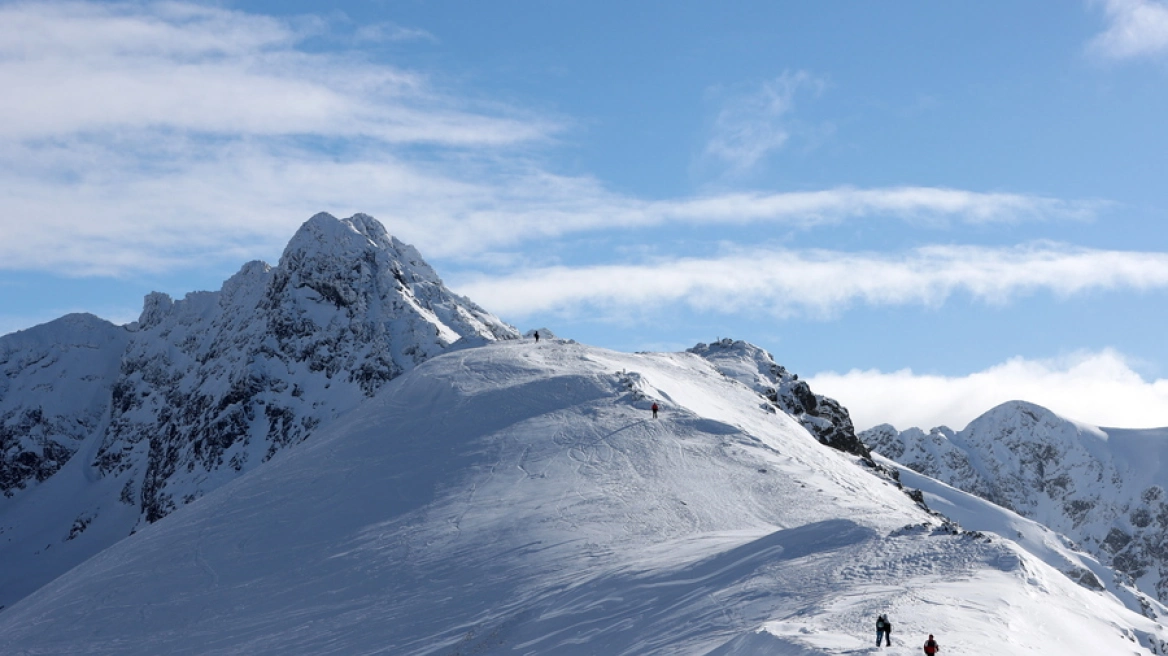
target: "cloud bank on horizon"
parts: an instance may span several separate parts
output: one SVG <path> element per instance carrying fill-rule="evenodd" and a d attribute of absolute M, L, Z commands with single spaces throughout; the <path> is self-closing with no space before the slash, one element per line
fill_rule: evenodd
<path fill-rule="evenodd" d="M 1045 407 L 1070 419 L 1104 427 L 1154 428 L 1168 425 L 1168 379 L 1146 380 L 1123 355 L 1112 350 L 1091 353 L 1083 352 L 1049 360 L 1030 360 L 1019 357 L 964 377 L 952 377 L 917 374 L 908 369 L 891 372 L 851 370 L 845 373 L 827 372 L 817 374 L 808 381 L 819 393 L 850 399 L 848 408 L 858 429 L 863 430 L 885 422 L 898 428 L 917 427 L 927 430 L 943 425 L 958 431 L 992 407 L 1012 400 L 1025 400 Z"/>
<path fill-rule="evenodd" d="M 657 342 L 682 344 L 709 322 L 759 325 L 742 333 L 764 343 L 775 330 L 816 334 L 816 326 L 892 309 L 929 313 L 1120 295 L 1168 293 L 1168 255 L 1146 239 L 1114 240 L 1102 227 L 1131 211 L 1133 200 L 1102 187 L 1070 190 L 1037 179 L 967 175 L 965 161 L 942 165 L 920 155 L 927 138 L 891 144 L 867 139 L 878 132 L 832 98 L 857 97 L 876 122 L 941 114 L 954 90 L 924 94 L 893 109 L 827 55 L 815 65 L 780 60 L 766 73 L 731 78 L 724 68 L 693 83 L 691 110 L 666 105 L 690 126 L 672 140 L 689 144 L 679 183 L 631 184 L 620 170 L 575 165 L 585 139 L 610 127 L 588 105 L 459 82 L 483 73 L 440 63 L 460 60 L 459 26 L 429 15 L 350 18 L 362 9 L 344 3 L 331 15 L 281 15 L 239 3 L 68 2 L 0 2 L 0 82 L 15 101 L 0 106 L 0 289 L 19 287 L 28 276 L 111 278 L 171 276 L 216 266 L 227 274 L 248 259 L 273 259 L 298 224 L 316 211 L 371 213 L 433 260 L 460 292 L 509 320 L 575 327 L 581 339 L 605 345 L 602 331 L 683 319 Z M 938 394 L 929 403 L 947 410 L 920 417 L 950 423 L 989 396 L 970 392 L 1036 377 L 1018 362 L 1050 362 L 1051 353 L 1025 353 L 1007 346 L 939 374 L 875 358 L 847 375 L 820 375 L 859 416 L 896 416 L 905 396 L 923 388 L 957 390 L 961 409 Z M 1159 0 L 1105 0 L 1074 8 L 1095 30 L 1068 55 L 1109 67 L 1168 60 L 1168 4 Z M 1073 400 L 1097 369 L 1075 366 L 1038 376 L 1044 382 L 1018 391 L 1055 390 Z M 1124 363 L 1124 342 L 1075 344 L 1070 333 L 1058 348 Z M 1110 377 L 1111 386 L 1154 403 L 1160 386 L 1137 377 Z M 901 147 L 922 162 L 881 175 L 881 158 Z M 633 144 L 620 156 L 642 169 L 669 160 Z M 508 53 L 503 63 L 526 62 L 526 75 L 563 75 L 539 69 L 538 55 Z M 0 322 L 17 329 L 37 310 L 13 307 Z M 581 87 L 597 84 L 577 62 L 566 62 Z M 865 337 L 872 353 L 891 335 Z M 848 369 L 807 359 L 816 369 Z M 661 78 L 659 96 L 671 92 L 670 80 Z M 407 56 L 416 51 L 442 53 L 427 59 Z M 955 345 L 972 337 L 954 332 Z"/>

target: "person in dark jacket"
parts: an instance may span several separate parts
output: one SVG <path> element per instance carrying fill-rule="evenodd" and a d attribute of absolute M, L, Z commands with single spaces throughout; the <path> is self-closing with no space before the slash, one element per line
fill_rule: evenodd
<path fill-rule="evenodd" d="M 923 646 L 924 653 L 929 656 L 933 656 L 941 649 L 931 633 Z"/>
<path fill-rule="evenodd" d="M 876 630 L 877 634 L 876 639 L 876 645 L 877 647 L 881 646 L 882 639 L 885 643 L 885 646 L 890 646 L 891 624 L 885 614 L 880 614 L 876 622 Z"/>
<path fill-rule="evenodd" d="M 658 403 L 654 402 L 651 407 L 652 414 L 653 418 L 657 418 L 659 409 Z"/>

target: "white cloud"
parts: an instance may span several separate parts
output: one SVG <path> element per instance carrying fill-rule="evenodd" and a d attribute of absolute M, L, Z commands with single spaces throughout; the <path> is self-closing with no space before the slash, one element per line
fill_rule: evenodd
<path fill-rule="evenodd" d="M 902 430 L 911 427 L 930 428 L 944 424 L 958 431 L 980 415 L 1001 403 L 1013 400 L 1023 400 L 1038 404 L 1068 418 L 1094 425 L 1133 428 L 1168 427 L 1168 380 L 1145 380 L 1123 355 L 1112 349 L 1047 360 L 1016 358 L 982 371 L 959 377 L 921 375 L 908 370 L 890 372 L 853 370 L 843 374 L 831 372 L 818 374 L 807 379 L 813 390 L 838 400 L 848 408 L 859 430 L 887 422 Z"/>
<path fill-rule="evenodd" d="M 271 259 L 296 226 L 315 211 L 371 213 L 431 257 L 481 256 L 491 250 L 594 231 L 664 226 L 771 223 L 799 229 L 870 217 L 924 223 L 975 223 L 1092 218 L 1104 204 L 1029 195 L 921 187 L 862 189 L 846 187 L 794 193 L 731 193 L 653 201 L 612 193 L 594 178 L 553 175 L 532 162 L 524 146 L 549 142 L 558 122 L 468 103 L 434 88 L 423 75 L 354 57 L 306 50 L 303 43 L 334 28 L 319 19 L 285 20 L 194 4 L 47 3 L 0 4 L 0 88 L 17 101 L 0 105 L 0 268 L 42 270 L 81 275 L 184 268 L 214 260 Z M 778 79 L 751 103 L 764 115 L 782 117 L 796 89 L 818 84 L 800 73 Z M 370 25 L 366 35 L 393 39 L 397 25 Z"/>
<path fill-rule="evenodd" d="M 610 192 L 593 179 L 556 176 L 540 171 L 527 170 L 508 176 L 461 186 L 460 193 L 445 193 L 439 198 L 417 200 L 433 212 L 415 238 L 424 251 L 441 255 L 464 255 L 532 240 L 564 237 L 589 231 L 648 228 L 670 225 L 727 225 L 774 224 L 803 229 L 853 220 L 878 218 L 936 225 L 954 222 L 977 224 L 1051 220 L 1089 220 L 1109 204 L 1097 201 L 1070 201 L 1022 194 L 982 193 L 942 188 L 904 187 L 878 189 L 837 188 L 807 192 L 759 193 L 730 193 L 660 201 L 647 201 Z"/>
<path fill-rule="evenodd" d="M 650 214 L 698 222 L 750 222 L 772 220 L 808 225 L 837 222 L 844 219 L 874 216 L 890 216 L 902 220 L 931 223 L 952 220 L 973 224 L 1014 222 L 1022 220 L 1089 219 L 1108 204 L 1100 201 L 1069 201 L 1033 195 L 1002 193 L 982 193 L 956 189 L 931 187 L 899 187 L 868 189 L 839 187 L 825 190 L 766 194 L 750 193 L 733 193 L 649 205 Z"/>
<path fill-rule="evenodd" d="M 284 20 L 188 3 L 114 3 L 44 2 L 0 4 L 0 85 L 7 99 L 0 109 L 0 267 L 85 275 L 184 267 L 217 255 L 234 259 L 270 253 L 272 240 L 285 240 L 294 227 L 317 210 L 368 211 L 388 206 L 408 187 L 410 197 L 444 198 L 448 192 L 465 198 L 467 184 L 402 163 L 394 154 L 404 147 L 426 146 L 434 159 L 484 153 L 495 157 L 513 147 L 545 140 L 557 129 L 553 122 L 496 106 L 486 110 L 435 90 L 423 76 L 342 53 L 310 52 L 302 47 L 306 38 L 327 34 L 331 26 L 315 19 Z M 358 33 L 384 38 L 412 36 L 380 25 Z"/>
<path fill-rule="evenodd" d="M 809 89 L 814 93 L 820 93 L 825 86 L 825 82 L 804 71 L 788 72 L 745 93 L 736 94 L 725 101 L 714 122 L 712 135 L 706 147 L 706 155 L 728 164 L 733 171 L 743 171 L 753 168 L 770 153 L 785 146 L 791 136 L 788 116 L 794 107 L 795 96 L 800 90 Z"/>
<path fill-rule="evenodd" d="M 1106 30 L 1094 38 L 1089 47 L 1092 52 L 1107 59 L 1128 59 L 1168 54 L 1168 3 L 1161 0 L 1102 0 L 1108 22 Z"/>
<path fill-rule="evenodd" d="M 231 136 L 300 135 L 372 138 L 393 143 L 432 143 L 451 146 L 502 145 L 545 137 L 552 126 L 524 116 L 523 120 L 468 111 L 429 88 L 422 77 L 388 66 L 371 64 L 343 54 L 309 53 L 297 46 L 324 26 L 312 21 L 292 22 L 209 7 L 178 3 L 148 4 L 36 3 L 0 6 L 0 86 L 13 101 L 0 104 L 0 139 L 58 138 L 70 134 L 117 130 L 163 129 Z"/>
<path fill-rule="evenodd" d="M 420 40 L 436 42 L 436 37 L 427 31 L 416 28 L 409 28 L 390 23 L 379 23 L 370 25 L 365 25 L 358 28 L 353 36 L 358 40 L 368 42 L 395 42 Z"/>
<path fill-rule="evenodd" d="M 497 277 L 477 276 L 455 282 L 459 290 L 504 316 L 523 317 L 539 312 L 622 312 L 633 309 L 678 304 L 700 311 L 764 313 L 782 317 L 794 314 L 830 316 L 856 303 L 877 306 L 926 305 L 935 307 L 960 292 L 989 303 L 1005 303 L 1020 295 L 1043 291 L 1068 296 L 1097 289 L 1168 289 L 1168 254 L 1087 249 L 1042 243 L 1010 248 L 959 246 L 933 246 L 893 255 L 815 250 L 749 250 L 708 259 L 670 259 L 644 264 L 535 268 Z"/>

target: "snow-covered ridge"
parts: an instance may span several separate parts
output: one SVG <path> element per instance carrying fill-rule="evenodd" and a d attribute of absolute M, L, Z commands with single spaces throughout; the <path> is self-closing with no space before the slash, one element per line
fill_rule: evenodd
<path fill-rule="evenodd" d="M 753 365 L 691 354 L 624 354 L 553 339 L 504 341 L 436 356 L 390 382 L 356 409 L 322 426 L 314 438 L 137 532 L 0 614 L 0 651 L 7 653 L 178 654 L 709 654 L 728 655 L 869 653 L 876 613 L 888 612 L 896 627 L 889 655 L 916 654 L 926 634 L 937 633 L 947 654 L 1160 654 L 1168 633 L 1145 614 L 1138 595 L 1107 579 L 1104 570 L 1055 541 L 1042 559 L 999 535 L 964 532 L 925 510 L 854 455 L 825 447 L 797 419 L 763 404 L 757 389 L 724 372 Z M 1036 526 L 938 484 L 931 498 L 965 508 L 970 519 L 1042 535 Z M 1066 562 L 1099 574 L 1104 585 L 1088 585 L 1064 571 Z M 657 420 L 647 411 L 654 401 L 662 408 Z M 1149 615 L 1166 611 L 1148 600 Z"/>
<path fill-rule="evenodd" d="M 972 493 L 1034 520 L 1068 537 L 1097 558 L 1134 578 L 1141 589 L 1163 600 L 1168 598 L 1168 501 L 1164 486 L 1168 480 L 1168 429 L 1132 430 L 1095 427 L 1076 422 L 1031 403 L 1015 401 L 991 409 L 958 433 L 942 426 L 927 433 L 917 428 L 901 431 L 884 424 L 860 434 L 872 449 L 920 473 Z"/>

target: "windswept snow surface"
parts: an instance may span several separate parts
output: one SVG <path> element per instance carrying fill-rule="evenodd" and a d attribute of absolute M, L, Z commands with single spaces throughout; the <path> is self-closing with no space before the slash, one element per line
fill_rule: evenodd
<path fill-rule="evenodd" d="M 927 633 L 936 633 L 945 654 L 1160 654 L 1168 633 L 1156 622 L 1130 610 L 1111 591 L 1088 589 L 1007 539 L 955 531 L 852 456 L 824 447 L 792 418 L 697 354 L 622 354 L 555 340 L 521 340 L 445 353 L 388 383 L 375 397 L 319 430 L 315 437 L 102 552 L 0 614 L 0 654 L 646 654 L 793 655 L 874 653 L 874 619 L 886 611 L 895 625 L 894 645 L 879 654 L 918 654 Z M 661 419 L 652 420 L 647 409 L 654 400 L 662 406 Z"/>

